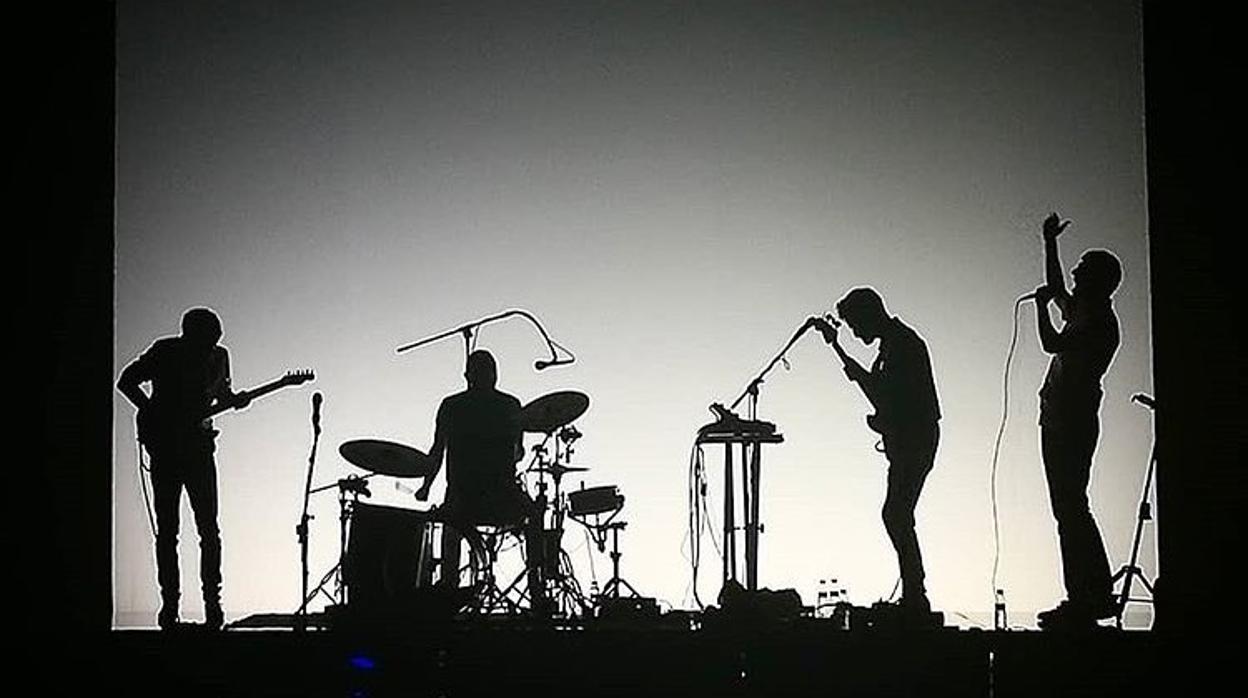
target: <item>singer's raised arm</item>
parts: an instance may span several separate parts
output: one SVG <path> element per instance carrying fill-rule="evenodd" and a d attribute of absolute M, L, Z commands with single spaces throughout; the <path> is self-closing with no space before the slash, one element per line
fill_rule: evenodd
<path fill-rule="evenodd" d="M 1057 239 L 1071 221 L 1061 221 L 1057 213 L 1051 213 L 1044 221 L 1043 230 L 1046 284 L 1051 291 L 1053 299 L 1065 318 L 1070 299 L 1070 295 L 1067 290 L 1059 253 Z"/>

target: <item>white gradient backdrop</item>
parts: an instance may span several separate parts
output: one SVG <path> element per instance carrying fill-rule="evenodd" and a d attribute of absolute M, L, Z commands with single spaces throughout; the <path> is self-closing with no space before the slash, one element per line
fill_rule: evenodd
<path fill-rule="evenodd" d="M 617 484 L 626 497 L 623 574 L 667 608 L 691 608 L 686 495 L 689 448 L 711 402 L 733 400 L 809 314 L 825 312 L 851 286 L 869 284 L 929 342 L 944 414 L 941 448 L 916 514 L 933 604 L 960 624 L 991 623 L 993 545 L 990 456 L 1002 409 L 1002 378 L 1015 298 L 1043 280 L 1039 223 L 1052 208 L 1075 221 L 1061 241 L 1068 270 L 1087 247 L 1109 247 L 1127 271 L 1116 301 L 1124 341 L 1108 376 L 1091 497 L 1115 569 L 1126 560 L 1151 439 L 1150 415 L 1128 398 L 1151 387 L 1139 14 L 1134 2 L 783 3 L 423 3 L 401 2 L 223 4 L 119 2 L 116 269 L 117 370 L 160 335 L 174 334 L 184 309 L 206 304 L 221 313 L 238 387 L 253 386 L 294 368 L 314 368 L 318 379 L 218 419 L 226 614 L 231 618 L 298 607 L 300 565 L 295 534 L 311 438 L 309 396 L 325 394 L 317 485 L 356 472 L 336 451 L 349 438 L 386 438 L 428 450 L 438 400 L 462 387 L 462 345 L 458 337 L 398 356 L 397 346 L 514 306 L 530 310 L 577 356 L 576 364 L 535 373 L 532 362 L 547 355 L 538 335 L 520 319 L 488 326 L 479 340 L 500 359 L 500 386 L 526 402 L 554 390 L 578 389 L 592 398 L 573 463 L 588 466 L 585 485 Z M 836 576 L 859 605 L 888 596 L 897 578 L 895 559 L 879 519 L 886 466 L 862 420 L 868 406 L 813 333 L 765 383 L 759 410 L 787 439 L 764 453 L 760 574 L 764 587 L 796 589 L 812 604 L 817 579 Z M 1060 563 L 1038 452 L 1035 391 L 1044 372 L 1031 305 L 1023 305 L 998 482 L 1001 534 L 1000 579 L 1016 626 L 1061 598 Z M 152 625 L 158 597 L 129 406 L 119 394 L 115 404 L 114 585 L 116 626 Z M 337 502 L 331 492 L 313 499 L 312 584 L 337 561 Z M 183 529 L 184 616 L 199 617 L 197 554 L 188 510 Z M 584 536 L 573 523 L 566 546 L 583 582 L 592 576 Z M 707 539 L 700 597 L 714 600 L 720 566 Z M 388 481 L 374 486 L 378 503 L 417 507 Z M 719 522 L 719 453 L 709 449 L 712 509 Z M 1157 571 L 1151 534 L 1142 559 L 1150 576 Z M 593 560 L 600 583 L 609 575 L 609 559 Z"/>

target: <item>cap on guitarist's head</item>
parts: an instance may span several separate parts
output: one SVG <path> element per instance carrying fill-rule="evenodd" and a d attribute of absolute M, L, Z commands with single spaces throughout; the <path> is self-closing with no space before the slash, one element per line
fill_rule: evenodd
<path fill-rule="evenodd" d="M 197 307 L 188 310 L 183 314 L 181 322 L 181 332 L 183 337 L 195 344 L 208 348 L 216 345 L 222 335 L 222 327 L 220 319 L 211 309 L 204 307 Z"/>
<path fill-rule="evenodd" d="M 860 287 L 852 290 L 836 304 L 837 314 L 846 322 L 857 337 L 868 344 L 879 337 L 889 318 L 882 299 L 876 291 L 869 287 Z"/>

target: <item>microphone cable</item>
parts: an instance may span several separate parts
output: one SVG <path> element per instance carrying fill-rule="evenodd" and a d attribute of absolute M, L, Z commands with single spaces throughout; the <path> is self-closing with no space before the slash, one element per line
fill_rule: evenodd
<path fill-rule="evenodd" d="M 1009 381 L 1011 364 L 1017 345 L 1019 322 L 1019 310 L 1022 304 L 1029 297 L 1025 295 L 1017 299 L 1014 305 L 1012 331 L 1005 364 L 1003 382 L 1002 416 L 994 443 L 991 465 L 991 495 L 993 527 L 994 550 L 992 576 L 992 595 L 995 600 L 1000 559 L 1000 531 L 997 489 L 997 474 L 1000 448 L 1008 417 L 1009 399 Z"/>
<path fill-rule="evenodd" d="M 152 500 L 154 493 L 149 494 L 148 478 L 151 471 L 150 466 L 144 459 L 145 450 L 141 442 L 136 439 L 135 443 L 136 447 L 139 481 L 150 531 L 154 540 L 156 536 L 156 526 Z"/>

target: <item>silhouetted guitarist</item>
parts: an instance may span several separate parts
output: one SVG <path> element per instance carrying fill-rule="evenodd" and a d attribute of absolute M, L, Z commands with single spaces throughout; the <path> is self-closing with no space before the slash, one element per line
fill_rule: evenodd
<path fill-rule="evenodd" d="M 225 347 L 217 345 L 223 331 L 217 314 L 206 308 L 192 308 L 182 316 L 180 336 L 158 339 L 121 373 L 116 387 L 138 408 L 138 436 L 151 458 L 151 473 L 157 529 L 156 538 L 157 573 L 162 602 L 157 621 L 163 630 L 178 624 L 180 589 L 178 558 L 179 506 L 183 487 L 187 492 L 200 540 L 200 572 L 207 627 L 218 630 L 224 621 L 221 605 L 221 541 L 218 523 L 218 491 L 214 454 L 216 433 L 206 416 L 215 406 L 244 407 L 251 399 L 246 393 L 234 393 L 231 387 L 229 354 Z M 139 385 L 151 382 L 150 397 Z"/>
<path fill-rule="evenodd" d="M 864 344 L 880 341 L 877 355 L 869 371 L 845 352 L 839 343 L 835 319 L 811 317 L 807 322 L 820 331 L 841 360 L 846 376 L 859 386 L 876 411 L 867 418 L 868 426 L 881 436 L 884 452 L 888 460 L 887 493 L 882 512 L 884 525 L 897 555 L 902 585 L 901 610 L 917 620 L 925 620 L 931 609 L 924 584 L 925 574 L 915 528 L 914 512 L 925 480 L 933 466 L 939 440 L 940 409 L 928 349 L 922 337 L 898 318 L 887 313 L 881 297 L 872 288 L 855 288 L 836 304 L 837 313 Z"/>
<path fill-rule="evenodd" d="M 1111 364 L 1120 342 L 1119 328 L 1111 297 L 1122 277 L 1120 261 L 1106 250 L 1087 250 L 1073 270 L 1074 292 L 1067 292 L 1056 241 L 1069 224 L 1053 212 L 1043 222 L 1046 283 L 1035 291 L 1038 331 L 1042 349 L 1052 355 L 1039 396 L 1041 451 L 1053 514 L 1057 525 L 1067 598 L 1056 607 L 1038 614 L 1041 628 L 1087 626 L 1116 614 L 1107 555 L 1087 497 L 1093 456 L 1099 436 L 1099 409 L 1102 396 L 1101 380 Z M 1049 315 L 1049 301 L 1056 303 L 1064 321 L 1061 331 L 1055 330 Z"/>

